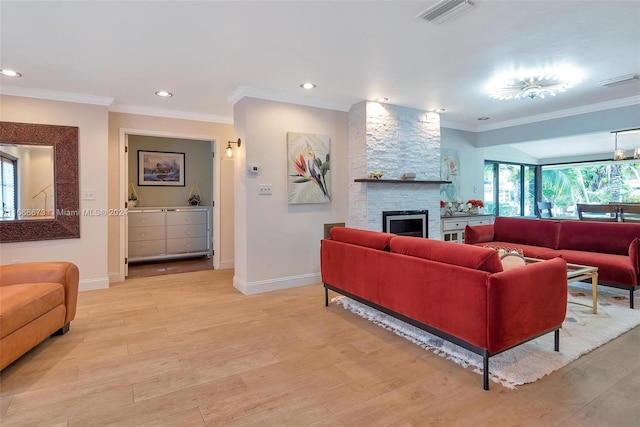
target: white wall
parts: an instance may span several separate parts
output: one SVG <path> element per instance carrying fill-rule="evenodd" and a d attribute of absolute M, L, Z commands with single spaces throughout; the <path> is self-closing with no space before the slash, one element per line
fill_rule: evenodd
<path fill-rule="evenodd" d="M 318 108 L 302 106 L 244 97 L 234 105 L 234 122 L 236 137 L 242 138 L 242 147 L 235 154 L 235 267 L 234 286 L 246 294 L 316 283 L 320 282 L 320 242 L 324 234 L 324 223 L 346 222 L 348 189 L 347 176 L 347 113 Z M 298 205 L 289 205 L 287 194 L 287 168 L 286 135 L 288 131 L 329 135 L 331 139 L 331 203 Z M 258 184 L 271 184 L 273 195 L 267 196 L 258 194 Z M 256 177 L 247 173 L 247 166 L 257 164 L 262 170 Z"/>
<path fill-rule="evenodd" d="M 106 106 L 99 106 L 2 95 L 0 99 L 0 121 L 71 126 L 77 126 L 79 130 L 79 172 L 80 194 L 84 188 L 95 190 L 96 199 L 91 201 L 80 200 L 80 210 L 107 211 L 107 173 L 108 110 Z M 107 216 L 80 216 L 80 239 L 49 240 L 32 242 L 0 243 L 0 263 L 5 264 L 18 262 L 56 260 L 69 261 L 78 265 L 80 272 L 80 289 L 84 290 L 108 287 L 107 261 Z"/>

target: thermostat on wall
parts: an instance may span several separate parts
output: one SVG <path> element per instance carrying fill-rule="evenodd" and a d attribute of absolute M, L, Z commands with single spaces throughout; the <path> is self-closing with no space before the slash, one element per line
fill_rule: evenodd
<path fill-rule="evenodd" d="M 258 165 L 250 165 L 248 169 L 248 172 L 252 174 L 259 174 L 260 172 L 260 166 Z"/>

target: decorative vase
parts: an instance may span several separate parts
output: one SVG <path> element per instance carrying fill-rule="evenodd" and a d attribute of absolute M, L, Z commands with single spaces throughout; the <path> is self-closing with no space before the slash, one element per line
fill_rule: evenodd
<path fill-rule="evenodd" d="M 478 215 L 479 211 L 477 207 L 472 207 L 468 209 L 468 214 L 471 215 Z"/>
<path fill-rule="evenodd" d="M 129 200 L 128 203 L 128 207 L 136 207 L 137 203 L 137 200 Z"/>

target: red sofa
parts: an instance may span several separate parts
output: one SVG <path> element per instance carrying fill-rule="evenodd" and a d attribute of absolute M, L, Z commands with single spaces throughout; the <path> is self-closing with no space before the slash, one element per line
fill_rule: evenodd
<path fill-rule="evenodd" d="M 559 349 L 559 330 L 566 315 L 567 295 L 566 262 L 558 258 L 504 271 L 497 251 L 468 245 L 334 226 L 330 232 L 331 238 L 321 241 L 321 270 L 325 291 L 325 305 L 328 305 L 328 289 L 340 293 L 470 350 L 483 357 L 483 388 L 489 390 L 489 357 L 555 330 L 555 351 Z"/>
<path fill-rule="evenodd" d="M 593 266 L 598 267 L 599 284 L 629 290 L 630 308 L 634 309 L 633 292 L 640 287 L 640 224 L 634 223 L 536 219 L 505 217 L 496 217 L 494 224 L 477 226 L 467 226 L 465 230 L 465 243 L 480 246 L 505 247 L 521 249 L 526 257 L 545 259 L 561 257 L 569 263 Z"/>

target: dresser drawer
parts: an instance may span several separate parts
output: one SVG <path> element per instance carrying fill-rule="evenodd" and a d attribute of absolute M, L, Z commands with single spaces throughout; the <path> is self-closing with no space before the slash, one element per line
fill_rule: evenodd
<path fill-rule="evenodd" d="M 206 237 L 207 231 L 207 227 L 202 224 L 198 225 L 175 225 L 167 227 L 167 238 L 170 239 L 182 238 L 197 237 Z"/>
<path fill-rule="evenodd" d="M 494 223 L 492 218 L 479 218 L 477 219 L 471 219 L 468 221 L 470 226 L 485 225 Z"/>
<path fill-rule="evenodd" d="M 199 224 L 207 224 L 207 211 L 197 211 L 193 212 L 189 211 L 168 211 L 166 215 L 166 221 L 167 225 Z"/>
<path fill-rule="evenodd" d="M 129 211 L 128 216 L 128 222 L 129 228 L 133 227 L 162 226 L 164 225 L 165 218 L 165 214 L 162 212 L 135 212 Z"/>
<path fill-rule="evenodd" d="M 167 251 L 170 253 L 179 253 L 200 252 L 208 250 L 206 237 L 196 237 L 194 238 L 168 239 L 167 242 Z"/>
<path fill-rule="evenodd" d="M 161 255 L 165 253 L 165 240 L 152 240 L 148 241 L 136 241 L 129 242 L 129 252 L 128 256 L 131 258 L 135 257 L 139 257 L 155 255 Z"/>
<path fill-rule="evenodd" d="M 165 230 L 164 226 L 152 226 L 148 227 L 129 227 L 128 238 L 130 242 L 137 241 L 143 241 L 152 240 L 165 239 Z"/>
<path fill-rule="evenodd" d="M 468 223 L 468 219 L 463 219 L 459 220 L 451 220 L 443 221 L 443 230 L 447 231 L 450 230 L 457 230 L 464 229 Z"/>

